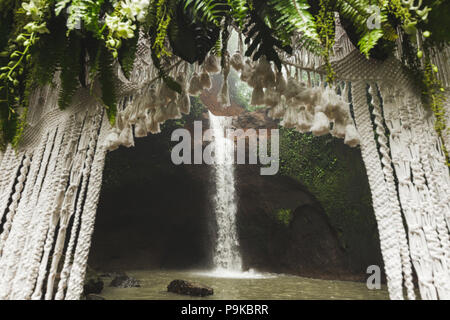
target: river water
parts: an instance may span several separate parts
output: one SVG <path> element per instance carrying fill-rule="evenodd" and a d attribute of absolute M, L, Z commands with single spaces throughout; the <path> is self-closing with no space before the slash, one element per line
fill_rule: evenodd
<path fill-rule="evenodd" d="M 388 294 L 385 286 L 380 290 L 368 290 L 365 283 L 356 282 L 321 280 L 288 275 L 247 273 L 221 275 L 207 272 L 181 271 L 143 270 L 139 271 L 126 271 L 129 275 L 141 281 L 141 288 L 117 288 L 109 287 L 110 278 L 104 278 L 105 287 L 101 295 L 108 300 L 120 300 L 124 299 L 143 300 L 215 299 L 226 300 L 242 299 L 261 300 L 278 299 L 289 300 L 332 299 L 358 299 L 371 300 L 388 299 Z M 197 282 L 212 287 L 214 291 L 214 295 L 202 298 L 179 295 L 167 292 L 167 286 L 173 279 L 182 279 Z"/>

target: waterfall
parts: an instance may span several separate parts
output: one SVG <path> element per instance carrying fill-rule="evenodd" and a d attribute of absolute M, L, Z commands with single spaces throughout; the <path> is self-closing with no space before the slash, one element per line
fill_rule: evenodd
<path fill-rule="evenodd" d="M 214 206 L 217 225 L 217 239 L 214 254 L 214 264 L 217 270 L 238 271 L 242 271 L 242 262 L 239 247 L 236 224 L 237 204 L 235 185 L 234 150 L 234 142 L 226 137 L 226 129 L 230 127 L 232 118 L 228 117 L 215 116 L 209 111 L 210 127 L 213 131 L 214 139 L 213 144 L 214 176 L 216 187 L 216 193 L 214 197 Z"/>

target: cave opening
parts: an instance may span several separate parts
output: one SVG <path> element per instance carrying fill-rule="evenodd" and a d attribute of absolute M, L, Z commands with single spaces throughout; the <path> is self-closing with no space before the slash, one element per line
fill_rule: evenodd
<path fill-rule="evenodd" d="M 97 213 L 97 219 L 89 264 L 95 269 L 114 271 L 134 269 L 177 269 L 208 268 L 211 263 L 211 223 L 208 185 L 193 176 L 186 166 L 177 166 L 171 163 L 169 142 L 156 136 L 151 136 L 137 141 L 135 148 L 118 150 L 108 155 L 106 162 L 103 188 Z"/>

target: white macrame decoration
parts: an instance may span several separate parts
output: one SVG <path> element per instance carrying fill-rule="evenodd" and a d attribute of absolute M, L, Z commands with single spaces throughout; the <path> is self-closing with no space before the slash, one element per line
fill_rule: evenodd
<path fill-rule="evenodd" d="M 421 299 L 450 299 L 450 176 L 440 140 L 434 132 L 434 117 L 424 110 L 420 102 L 420 96 L 394 56 L 383 62 L 367 60 L 354 47 L 338 24 L 333 65 L 338 77 L 335 87 L 325 84 L 322 59 L 300 48 L 292 57 L 283 57 L 283 70 L 278 70 L 263 58 L 257 63 L 243 57 L 244 48 L 241 41 L 237 52 L 226 58 L 224 71 L 216 57 L 210 55 L 202 66 L 176 62 L 166 71 L 182 85 L 182 94 L 175 93 L 158 79 L 158 72 L 151 66 L 149 42 L 141 34 L 135 67 L 128 80 L 117 66 L 120 82 L 117 86 L 119 99 L 117 118 L 112 128 L 101 105 L 84 89 L 78 90 L 71 107 L 63 111 L 57 108 L 58 86 L 40 88 L 34 92 L 22 143 L 16 151 L 9 146 L 0 155 L 0 220 L 2 227 L 0 237 L 0 299 L 81 299 L 106 154 L 122 146 L 133 147 L 135 138 L 159 133 L 161 124 L 169 119 L 177 119 L 190 111 L 190 95 L 197 95 L 211 87 L 211 75 L 222 72 L 224 79 L 218 100 L 225 106 L 229 105 L 227 77 L 231 67 L 240 73 L 240 79 L 253 88 L 252 105 L 267 105 L 269 117 L 280 120 L 281 125 L 317 135 L 330 134 L 352 147 L 360 146 L 362 157 L 366 167 L 380 238 L 380 245 L 391 299 L 416 299 L 412 275 L 415 268 Z M 450 79 L 449 48 L 435 52 L 432 58 L 441 71 L 439 77 L 447 90 L 446 112 L 450 113 Z M 443 141 L 450 146 L 447 132 Z"/>

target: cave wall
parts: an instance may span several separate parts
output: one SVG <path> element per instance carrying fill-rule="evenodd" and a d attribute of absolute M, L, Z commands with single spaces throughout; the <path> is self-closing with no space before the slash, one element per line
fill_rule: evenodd
<path fill-rule="evenodd" d="M 136 147 L 128 149 L 122 148 L 108 155 L 89 262 L 92 267 L 105 271 L 151 268 L 200 269 L 211 268 L 216 226 L 210 198 L 214 190 L 210 166 L 204 165 L 172 165 L 169 152 L 175 143 L 170 142 L 170 136 L 174 128 L 192 126 L 192 121 L 170 121 L 165 125 L 161 134 L 136 140 Z M 348 237 L 356 237 L 356 233 L 342 228 L 343 217 L 347 219 L 343 225 L 351 225 L 351 218 L 344 212 L 337 216 L 327 210 L 333 203 L 322 203 L 314 193 L 307 189 L 298 177 L 283 170 L 276 176 L 261 176 L 258 165 L 237 165 L 236 174 L 238 201 L 237 222 L 244 268 L 255 268 L 263 271 L 288 273 L 321 278 L 354 280 L 364 279 L 368 262 L 380 263 L 379 247 L 371 247 L 373 234 L 357 233 L 362 247 L 350 250 L 345 242 Z M 365 227 L 364 215 L 371 213 L 363 212 L 359 220 L 355 219 L 354 230 Z M 201 114 L 197 114 L 197 119 L 204 119 L 203 127 L 207 129 L 208 123 Z M 361 250 L 370 249 L 361 259 Z M 251 122 L 247 115 L 243 118 L 247 124 Z"/>

